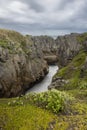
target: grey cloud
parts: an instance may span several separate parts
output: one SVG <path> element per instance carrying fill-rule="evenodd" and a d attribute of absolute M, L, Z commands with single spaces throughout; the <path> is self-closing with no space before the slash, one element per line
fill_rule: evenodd
<path fill-rule="evenodd" d="M 71 1 L 73 0 L 61 0 L 60 4 L 58 5 L 60 6 L 56 5 L 56 10 L 63 10 L 67 7 L 65 6 L 68 6 L 74 3 L 76 0 Z"/>
<path fill-rule="evenodd" d="M 43 12 L 44 11 L 44 7 L 37 2 L 36 2 L 36 0 L 22 0 L 24 3 L 27 3 L 32 9 L 35 10 L 36 12 Z M 20 0 L 21 1 L 21 0 Z"/>
<path fill-rule="evenodd" d="M 59 4 L 50 5 L 54 7 L 50 10 L 52 11 L 49 10 L 50 6 L 47 4 L 46 6 L 46 1 L 48 1 L 48 0 L 44 0 L 43 2 L 39 0 L 5 0 L 1 0 L 0 7 L 0 9 L 2 9 L 8 12 L 8 16 L 4 14 L 1 15 L 5 15 L 3 19 L 3 17 L 0 17 L 0 28 L 6 28 L 16 30 L 20 32 L 25 34 L 27 33 L 35 35 L 46 34 L 53 35 L 57 34 L 56 35 L 64 32 L 64 33 L 78 32 L 82 32 L 87 31 L 87 9 L 86 4 L 87 6 L 87 0 L 83 0 L 83 1 L 83 5 L 79 5 L 79 1 L 80 3 L 82 0 L 77 0 L 78 1 L 76 4 L 75 11 L 73 7 L 75 6 L 74 3 L 76 0 L 70 1 L 72 0 L 59 0 L 60 2 L 58 3 L 58 0 L 50 0 L 51 2 L 55 1 L 55 2 Z M 11 2 L 13 2 L 14 1 L 19 2 L 26 5 L 26 7 L 31 7 L 29 8 L 24 9 L 24 13 L 22 14 L 15 12 L 11 12 L 13 11 L 9 10 L 6 5 L 8 4 L 8 7 Z M 21 7 L 17 7 L 19 6 L 15 7 L 16 10 L 16 8 L 21 10 Z"/>

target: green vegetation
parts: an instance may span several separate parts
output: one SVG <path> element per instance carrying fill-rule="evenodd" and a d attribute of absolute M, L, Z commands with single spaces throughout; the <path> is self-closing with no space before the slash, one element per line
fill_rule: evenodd
<path fill-rule="evenodd" d="M 37 94 L 33 93 L 35 94 L 31 94 L 25 97 L 26 98 L 28 98 L 31 103 L 34 104 L 39 107 L 47 109 L 55 113 L 57 113 L 64 110 L 66 108 L 64 108 L 67 104 L 68 106 L 69 100 L 70 102 L 70 98 L 67 94 L 66 96 L 66 93 L 58 91 L 54 89 L 53 90 Z"/>
<path fill-rule="evenodd" d="M 78 75 L 74 74 L 78 72 L 76 71 L 79 71 L 84 63 L 87 55 L 86 52 L 82 51 L 80 52 L 79 53 L 79 54 L 73 58 L 74 59 L 70 62 L 72 63 L 70 63 L 65 67 L 59 70 L 57 74 L 56 73 L 55 78 L 56 76 L 60 76 L 66 78 L 66 79 L 69 78 L 73 77 L 73 75 L 76 76 Z"/>
<path fill-rule="evenodd" d="M 10 54 L 15 54 L 19 52 L 20 45 L 18 44 L 14 44 L 10 41 L 2 40 L 0 40 L 0 46 L 5 49 L 8 49 Z"/>
<path fill-rule="evenodd" d="M 19 33 L 14 31 L 8 30 L 0 29 L 0 46 L 5 49 L 8 49 L 10 54 L 18 54 L 25 53 L 26 56 L 29 56 L 31 52 L 30 48 L 29 47 L 31 46 L 28 46 L 32 44 L 32 42 L 31 37 L 28 38 L 26 37 L 25 37 Z M 28 39 L 28 43 L 26 39 L 26 38 Z"/>
<path fill-rule="evenodd" d="M 9 99 L 0 99 L 0 127 L 5 130 L 12 130 L 10 129 L 17 130 L 46 130 L 50 128 L 51 127 L 53 127 L 57 130 L 56 125 L 56 120 L 57 116 L 52 113 L 51 112 L 46 110 L 47 109 L 57 113 L 61 110 L 61 111 L 64 110 L 64 106 L 68 105 L 69 98 L 64 92 L 60 92 L 56 90 L 51 90 L 53 91 L 50 91 L 38 94 L 32 94 L 26 95 L 22 97 L 13 98 Z M 40 109 L 42 108 L 46 108 L 44 109 Z M 39 108 L 40 106 L 41 108 Z M 54 126 L 55 124 L 55 128 Z M 39 107 L 36 107 L 37 106 Z"/>
<path fill-rule="evenodd" d="M 87 99 L 87 93 L 82 92 L 73 90 L 75 91 L 70 90 L 65 92 L 60 92 L 56 90 L 51 91 L 40 94 L 33 94 L 26 95 L 22 97 L 13 98 L 9 99 L 0 99 L 0 128 L 2 128 L 2 130 L 51 130 L 49 129 L 58 130 L 65 130 L 70 129 L 72 128 L 74 130 L 86 130 L 87 128 L 87 123 L 86 125 L 87 119 L 87 107 L 86 100 L 84 99 Z M 47 101 L 44 102 L 44 101 L 46 99 L 50 99 L 49 102 L 50 103 L 49 107 L 51 111 L 49 111 L 49 109 L 43 106 L 46 106 L 45 103 L 47 104 Z M 58 107 L 56 115 L 52 112 L 54 112 L 54 108 L 51 107 L 55 105 L 56 104 L 59 106 Z M 63 102 L 61 104 L 62 97 L 63 97 L 64 100 L 67 97 L 67 99 L 62 101 L 66 101 L 65 103 Z M 59 110 L 60 106 L 61 106 L 64 105 L 64 108 L 63 106 L 60 112 Z M 45 98 L 44 100 L 43 98 L 44 95 L 45 97 Z M 74 98 L 69 98 L 73 96 Z M 59 102 L 56 103 L 56 100 L 57 101 Z M 56 109 L 57 107 L 57 106 L 55 107 Z M 48 95 L 50 96 L 49 98 Z M 72 95 L 70 96 L 67 95 Z M 83 91 L 82 89 L 81 91 Z M 50 94 L 48 94 L 49 92 Z M 84 98 L 82 98 L 83 96 Z M 52 102 L 53 100 L 54 102 Z M 39 96 L 40 95 L 40 98 Z M 47 98 L 46 96 L 47 95 Z M 86 95 L 86 98 L 85 97 Z"/>
<path fill-rule="evenodd" d="M 7 41 L 4 40 L 0 40 L 0 46 L 4 48 L 6 48 L 8 45 Z"/>
<path fill-rule="evenodd" d="M 87 32 L 86 32 L 82 34 L 77 37 L 77 40 L 80 42 L 78 43 L 83 43 L 86 39 L 87 41 Z"/>
<path fill-rule="evenodd" d="M 66 106 L 71 102 L 73 98 L 69 96 L 69 95 L 64 92 L 61 92 L 57 90 L 54 89 L 46 92 L 38 93 L 31 93 L 26 95 L 21 98 L 17 98 L 14 100 L 8 102 L 8 105 L 11 106 L 20 106 L 25 105 L 25 103 L 27 104 L 31 104 L 32 106 L 32 104 L 38 107 L 46 109 L 52 112 L 57 114 L 62 111 L 65 111 Z"/>
<path fill-rule="evenodd" d="M 68 80 L 68 83 L 63 86 L 62 89 L 65 90 L 63 89 L 67 90 L 65 89 L 71 89 L 80 88 L 82 85 L 84 80 L 85 83 L 87 80 L 87 76 L 86 78 L 87 74 L 86 73 L 83 77 L 81 73 L 83 73 L 81 71 L 84 64 L 85 64 L 86 56 L 87 56 L 86 52 L 82 51 L 80 52 L 79 53 L 76 57 L 72 58 L 74 59 L 70 62 L 72 63 L 70 63 L 65 67 L 59 70 L 59 72 L 54 76 L 57 77 L 62 77 L 63 79 Z M 85 71 L 84 74 L 86 71 L 85 69 Z"/>
<path fill-rule="evenodd" d="M 4 40 L 5 39 L 9 41 L 12 41 L 16 43 L 20 43 L 20 42 L 24 41 L 24 36 L 19 33 L 15 31 L 11 30 L 0 29 L 0 39 Z"/>
<path fill-rule="evenodd" d="M 53 114 L 50 113 L 46 111 L 36 107 L 29 104 L 25 105 L 20 105 L 10 106 L 6 104 L 3 105 L 5 106 L 0 106 L 0 127 L 4 130 L 13 130 L 11 129 L 16 130 L 39 130 L 43 129 L 46 130 L 47 126 L 48 128 L 48 123 L 52 121 L 54 117 Z"/>

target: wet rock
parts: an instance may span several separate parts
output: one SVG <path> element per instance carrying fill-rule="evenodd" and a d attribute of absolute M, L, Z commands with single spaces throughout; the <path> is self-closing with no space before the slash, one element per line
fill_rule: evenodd
<path fill-rule="evenodd" d="M 66 80 L 61 77 L 55 77 L 57 78 L 53 78 L 51 85 L 47 88 L 50 90 L 51 89 L 59 89 L 63 87 L 64 85 L 69 83 L 69 80 Z"/>

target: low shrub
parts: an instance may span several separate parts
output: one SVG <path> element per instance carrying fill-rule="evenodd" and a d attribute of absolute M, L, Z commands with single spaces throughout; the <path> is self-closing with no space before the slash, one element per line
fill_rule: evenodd
<path fill-rule="evenodd" d="M 19 105 L 24 105 L 23 101 L 19 99 L 15 99 L 15 100 L 8 102 L 8 106 L 19 106 L 17 105 L 21 106 Z"/>
<path fill-rule="evenodd" d="M 26 96 L 26 100 L 28 95 L 29 96 L 30 102 L 33 103 L 38 106 L 52 111 L 52 112 L 57 113 L 60 111 L 62 111 L 67 104 L 68 102 L 69 104 L 70 97 L 64 92 L 59 91 L 54 89 L 50 90 L 46 92 L 38 93 L 39 94 L 34 93 L 27 95 Z"/>
<path fill-rule="evenodd" d="M 80 84 L 80 89 L 87 89 L 87 82 L 86 81 L 82 81 Z"/>

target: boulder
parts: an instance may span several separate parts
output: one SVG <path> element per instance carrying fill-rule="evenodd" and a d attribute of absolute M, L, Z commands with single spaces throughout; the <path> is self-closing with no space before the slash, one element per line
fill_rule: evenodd
<path fill-rule="evenodd" d="M 58 57 L 55 55 L 47 55 L 49 56 L 44 56 L 44 60 L 46 60 L 48 64 L 54 64 L 58 62 Z"/>

